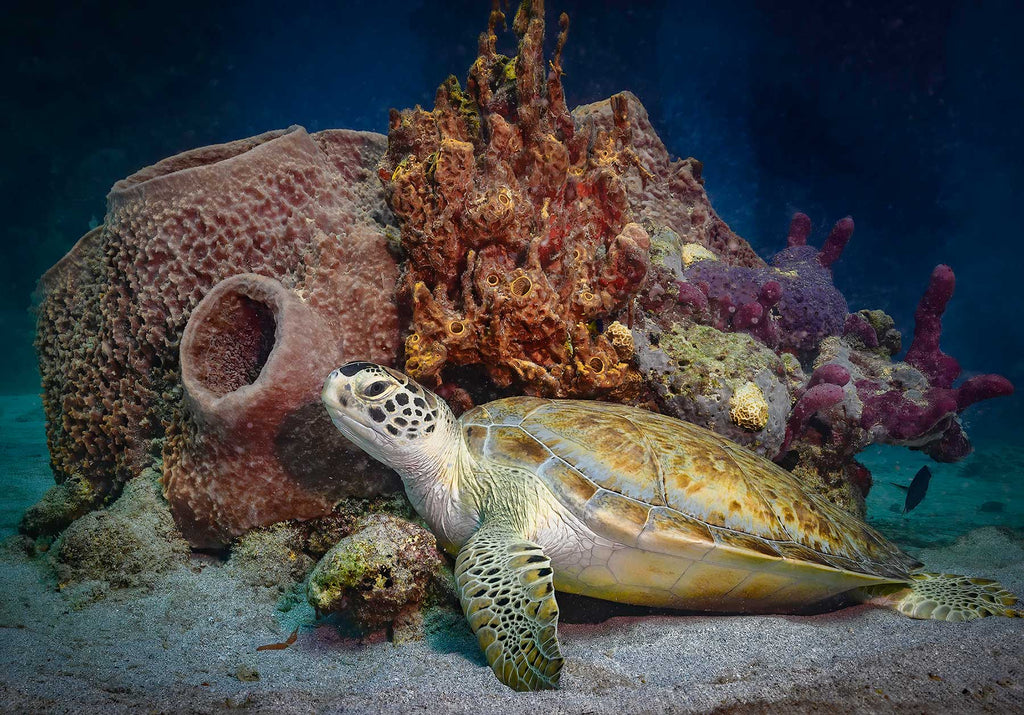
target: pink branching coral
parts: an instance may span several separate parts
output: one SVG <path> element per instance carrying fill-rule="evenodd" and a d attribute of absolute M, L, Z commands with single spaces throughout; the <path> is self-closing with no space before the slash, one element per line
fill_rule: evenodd
<path fill-rule="evenodd" d="M 862 425 L 866 430 L 883 431 L 890 440 L 897 443 L 916 443 L 937 461 L 954 461 L 968 455 L 971 447 L 956 416 L 977 401 L 1013 394 L 1013 385 L 1001 375 L 988 374 L 971 377 L 956 389 L 952 385 L 961 372 L 958 360 L 940 350 L 941 317 L 955 287 L 955 277 L 951 268 L 941 264 L 934 269 L 928 286 L 915 313 L 914 339 L 905 357 L 906 364 L 918 370 L 927 380 L 927 390 L 914 390 L 915 398 L 909 392 L 878 376 L 866 377 L 857 383 L 858 393 L 863 404 Z"/>

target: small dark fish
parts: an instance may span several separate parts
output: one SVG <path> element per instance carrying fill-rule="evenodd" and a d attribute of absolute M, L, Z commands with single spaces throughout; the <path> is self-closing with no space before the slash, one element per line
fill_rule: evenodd
<path fill-rule="evenodd" d="M 902 512 L 904 514 L 914 509 L 925 498 L 932 475 L 928 467 L 924 465 L 917 473 L 909 486 L 905 486 L 892 482 L 893 485 L 907 492 L 905 503 Z"/>
<path fill-rule="evenodd" d="M 990 501 L 980 504 L 979 511 L 987 513 L 1003 513 L 1005 506 L 1004 502 L 995 501 Z"/>

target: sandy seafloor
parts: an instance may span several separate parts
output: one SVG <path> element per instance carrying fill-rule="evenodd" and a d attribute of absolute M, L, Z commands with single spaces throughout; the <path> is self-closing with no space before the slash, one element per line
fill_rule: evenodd
<path fill-rule="evenodd" d="M 38 398 L 0 396 L 0 484 L 3 545 L 0 556 L 0 712 L 205 712 L 227 710 L 275 713 L 385 712 L 566 713 L 711 712 L 1024 712 L 1024 619 L 990 618 L 963 625 L 911 620 L 886 610 L 861 605 L 812 616 L 710 616 L 616 612 L 596 620 L 589 604 L 563 597 L 560 635 L 566 663 L 559 692 L 513 693 L 493 678 L 462 618 L 442 610 L 427 614 L 426 639 L 396 646 L 381 637 L 359 642 L 332 620 L 316 622 L 311 609 L 301 601 L 286 611 L 264 592 L 236 581 L 219 562 L 203 556 L 161 578 L 153 589 L 118 591 L 94 603 L 58 590 L 42 559 L 28 559 L 13 533 L 21 511 L 51 485 Z M 963 465 L 932 465 L 935 475 L 927 500 L 906 518 L 890 509 L 904 498 L 884 475 L 906 484 L 927 458 L 905 450 L 872 450 L 864 459 L 877 478 L 870 505 L 871 521 L 933 569 L 989 576 L 1024 595 L 1024 532 L 1024 502 L 1019 495 L 1021 447 L 986 443 Z M 258 645 L 281 641 L 298 625 L 297 642 L 285 650 L 255 652 Z"/>

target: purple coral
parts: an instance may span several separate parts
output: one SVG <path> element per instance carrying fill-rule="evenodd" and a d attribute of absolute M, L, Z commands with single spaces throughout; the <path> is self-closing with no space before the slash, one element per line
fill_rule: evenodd
<path fill-rule="evenodd" d="M 957 390 L 957 411 L 962 411 L 971 405 L 979 401 L 1012 394 L 1014 390 L 1012 383 L 1006 378 L 997 374 L 984 374 L 967 379 Z"/>
<path fill-rule="evenodd" d="M 933 270 L 928 287 L 921 299 L 915 313 L 915 324 L 914 337 L 905 359 L 907 363 L 917 368 L 928 377 L 934 386 L 949 388 L 960 374 L 960 365 L 956 359 L 942 352 L 939 346 L 941 330 L 941 318 L 955 288 L 955 277 L 951 267 L 941 264 Z"/>
<path fill-rule="evenodd" d="M 683 272 L 685 280 L 679 284 L 679 301 L 697 321 L 707 321 L 717 329 L 730 332 L 746 332 L 774 350 L 792 352 L 802 357 L 811 357 L 824 337 L 843 333 L 847 318 L 847 303 L 833 284 L 830 267 L 839 257 L 853 233 L 853 221 L 848 217 L 837 222 L 821 250 L 805 245 L 810 229 L 810 220 L 804 213 L 793 216 L 787 239 L 787 247 L 775 257 L 770 268 L 758 268 L 731 266 L 719 261 L 701 261 Z"/>
<path fill-rule="evenodd" d="M 844 326 L 843 333 L 844 336 L 855 338 L 866 348 L 878 348 L 879 342 L 877 333 L 873 326 L 861 315 L 855 313 L 847 316 Z"/>
<path fill-rule="evenodd" d="M 850 373 L 844 366 L 829 363 L 815 370 L 808 383 L 808 388 L 795 404 L 790 414 L 783 443 L 779 450 L 777 458 L 784 456 L 789 449 L 793 439 L 805 431 L 808 420 L 816 413 L 834 406 L 843 400 L 845 394 L 844 387 L 850 380 Z"/>
<path fill-rule="evenodd" d="M 940 264 L 933 270 L 929 284 L 915 312 L 915 323 L 914 338 L 904 361 L 926 374 L 934 387 L 950 388 L 960 373 L 960 365 L 956 359 L 942 351 L 939 345 L 941 333 L 941 318 L 955 288 L 955 275 L 949 266 Z M 958 412 L 979 401 L 1013 393 L 1013 384 L 1002 375 L 986 374 L 970 378 L 955 390 Z"/>
<path fill-rule="evenodd" d="M 934 269 L 928 286 L 915 313 L 914 339 L 904 361 L 918 369 L 928 377 L 931 384 L 937 388 L 950 388 L 960 373 L 960 366 L 957 360 L 940 349 L 941 319 L 955 286 L 955 277 L 951 267 L 941 264 Z M 995 374 L 983 374 L 971 378 L 954 390 L 957 413 L 979 401 L 1012 394 L 1014 390 L 1012 383 L 1003 376 Z"/>
<path fill-rule="evenodd" d="M 833 284 L 830 267 L 839 257 L 853 233 L 853 221 L 849 216 L 836 223 L 821 251 L 805 244 L 810 231 L 810 220 L 805 214 L 796 213 L 791 221 L 786 248 L 773 258 L 771 264 L 776 271 L 783 290 L 778 306 L 781 339 L 780 348 L 804 356 L 812 354 L 823 338 L 843 333 L 848 311 L 846 300 Z"/>
<path fill-rule="evenodd" d="M 921 299 L 915 314 L 914 339 L 904 361 L 920 373 L 919 383 L 894 380 L 887 369 L 876 369 L 854 381 L 862 406 L 860 428 L 872 435 L 874 441 L 915 445 L 940 462 L 957 461 L 971 452 L 971 446 L 957 418 L 958 414 L 975 402 L 1013 393 L 1013 386 L 1004 376 L 989 374 L 972 377 L 956 389 L 952 385 L 961 372 L 958 360 L 940 350 L 941 318 L 955 288 L 955 275 L 947 265 L 939 265 L 933 270 L 928 287 Z M 855 321 L 848 320 L 846 332 L 859 338 L 869 346 L 867 331 Z"/>
<path fill-rule="evenodd" d="M 832 264 L 839 259 L 854 230 L 853 218 L 848 216 L 838 221 L 834 226 L 820 252 L 817 257 L 820 264 L 826 268 L 831 268 Z"/>
<path fill-rule="evenodd" d="M 836 385 L 842 387 L 849 383 L 851 377 L 849 371 L 841 365 L 833 363 L 828 363 L 816 369 L 813 373 L 808 383 L 809 389 L 823 383 Z"/>
<path fill-rule="evenodd" d="M 775 347 L 779 341 L 778 318 L 772 310 L 779 302 L 782 292 L 781 286 L 765 269 L 729 266 L 717 261 L 702 261 L 685 272 L 686 281 L 679 284 L 679 301 L 690 308 L 696 318 L 709 313 L 711 324 L 718 329 L 727 332 L 747 332 L 770 347 Z"/>

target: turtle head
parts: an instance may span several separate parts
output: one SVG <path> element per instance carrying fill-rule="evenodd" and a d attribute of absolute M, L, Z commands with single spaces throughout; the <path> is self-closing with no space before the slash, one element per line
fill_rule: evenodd
<path fill-rule="evenodd" d="M 387 367 L 368 362 L 354 361 L 335 369 L 326 379 L 321 395 L 322 400 L 333 422 L 347 438 L 375 458 L 405 475 L 436 461 L 445 441 L 450 439 L 454 418 L 447 404 L 436 395 L 402 373 Z"/>

